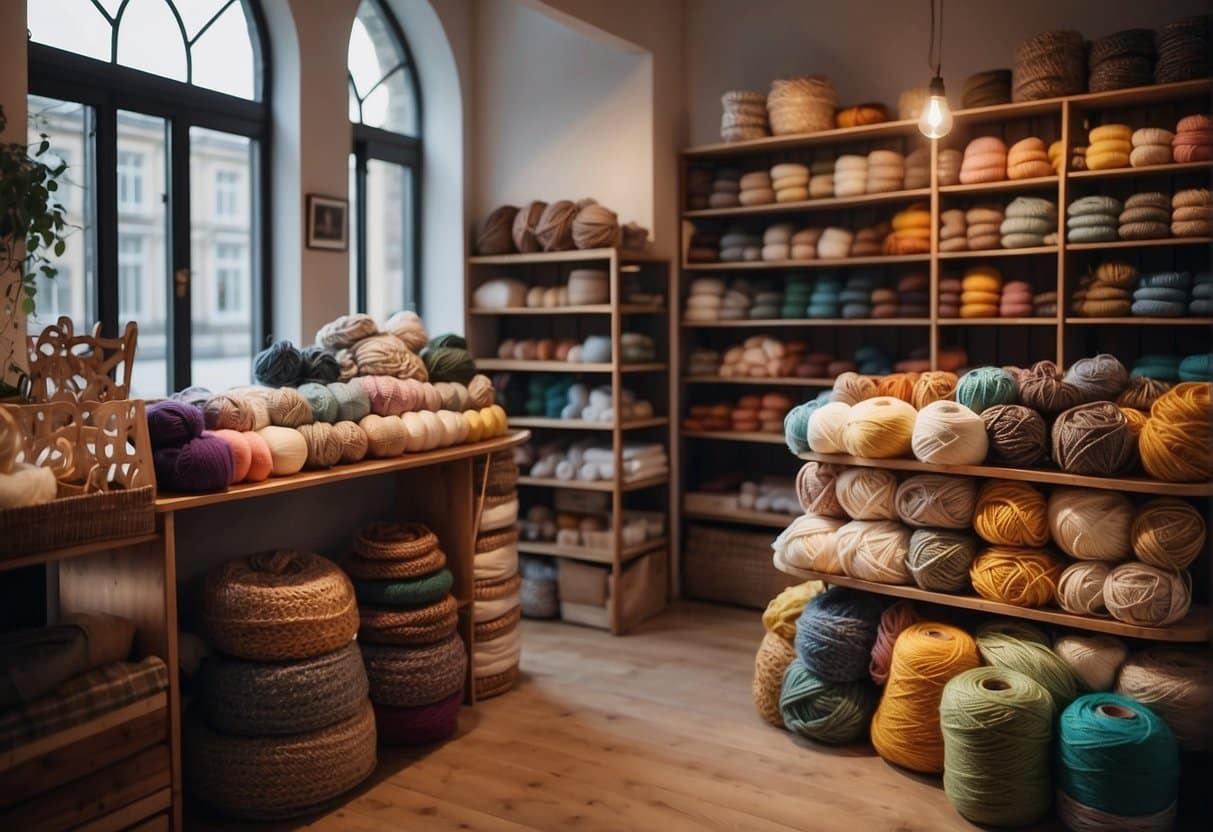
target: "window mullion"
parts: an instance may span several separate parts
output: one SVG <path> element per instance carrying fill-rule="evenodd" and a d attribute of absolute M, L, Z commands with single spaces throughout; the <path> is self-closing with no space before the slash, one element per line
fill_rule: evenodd
<path fill-rule="evenodd" d="M 356 247 L 357 304 L 359 311 L 366 311 L 369 305 L 367 234 L 368 211 L 367 180 L 367 156 L 365 143 L 355 142 L 355 178 L 357 192 L 355 196 L 356 230 Z"/>
<path fill-rule="evenodd" d="M 93 145 L 95 180 L 94 210 L 95 214 L 95 241 L 97 261 L 97 318 L 105 335 L 116 338 L 118 331 L 119 305 L 118 207 L 117 136 L 117 110 L 109 101 L 94 107 L 95 141 Z"/>
<path fill-rule="evenodd" d="M 179 390 L 191 384 L 191 289 L 190 268 L 191 264 L 190 185 L 190 160 L 189 127 L 183 119 L 177 118 L 170 122 L 168 146 L 169 174 L 169 222 L 168 273 L 170 277 L 169 330 L 171 334 L 169 373 L 169 390 Z"/>

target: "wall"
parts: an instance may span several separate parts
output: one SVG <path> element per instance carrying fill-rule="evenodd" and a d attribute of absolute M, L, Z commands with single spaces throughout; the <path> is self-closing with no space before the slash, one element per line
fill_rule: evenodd
<path fill-rule="evenodd" d="M 927 63 L 929 24 L 926 0 L 884 0 L 856 3 L 808 4 L 798 0 L 747 0 L 743 15 L 736 0 L 687 0 L 686 72 L 691 144 L 719 141 L 720 95 L 728 89 L 768 90 L 770 79 L 821 72 L 833 78 L 843 105 L 878 99 L 895 110 L 898 94 L 908 87 L 926 85 L 930 75 Z M 1014 46 L 1037 32 L 1060 27 L 1077 29 L 1091 39 L 1125 28 L 1140 26 L 1155 28 L 1180 16 L 1208 12 L 1208 3 L 1201 0 L 1157 0 L 1147 3 L 1130 0 L 1022 0 L 1013 4 L 996 0 L 953 0 L 945 9 L 943 70 L 952 106 L 959 106 L 962 81 L 973 72 L 1012 65 Z"/>

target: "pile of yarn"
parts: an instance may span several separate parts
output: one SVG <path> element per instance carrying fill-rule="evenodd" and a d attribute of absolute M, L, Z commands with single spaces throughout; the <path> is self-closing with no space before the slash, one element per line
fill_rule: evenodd
<path fill-rule="evenodd" d="M 1195 276 L 1185 271 L 1141 274 L 1137 281 L 1131 310 L 1133 315 L 1157 317 L 1209 316 L 1213 311 L 1213 276 L 1208 272 L 1199 272 Z"/>
<path fill-rule="evenodd" d="M 1115 692 L 1132 699 L 1148 707 L 1164 719 L 1172 731 L 1181 750 L 1207 753 L 1213 746 L 1213 728 L 1206 717 L 1213 706 L 1213 665 L 1207 652 L 1199 647 L 1160 645 L 1143 649 L 1132 654 L 1120 667 L 1115 682 Z"/>
<path fill-rule="evenodd" d="M 1182 382 L 1158 397 L 1150 407 L 1150 416 L 1138 437 L 1142 465 L 1151 476 L 1170 482 L 1199 482 L 1213 476 L 1213 455 L 1209 448 L 1212 431 L 1209 420 L 1210 400 L 1210 382 Z"/>
<path fill-rule="evenodd" d="M 1088 135 L 1088 145 L 1085 155 L 1085 169 L 1093 171 L 1129 167 L 1130 161 L 1132 128 L 1127 124 L 1113 123 L 1092 128 Z"/>
<path fill-rule="evenodd" d="M 1210 142 L 1210 117 L 1204 112 L 1183 117 L 1178 121 L 1172 142 L 1172 155 L 1175 162 L 1182 163 L 1209 161 L 1211 153 Z"/>
<path fill-rule="evenodd" d="M 1057 243 L 1057 214 L 1056 205 L 1050 200 L 1038 197 L 1019 196 L 1010 202 L 1004 212 L 1005 220 L 1000 224 L 1001 246 L 1006 249 L 1053 245 Z"/>
<path fill-rule="evenodd" d="M 206 430 L 203 412 L 194 406 L 171 399 L 148 405 L 146 413 L 158 486 L 165 491 L 205 492 L 225 490 L 231 484 L 245 480 L 257 481 L 270 475 L 269 450 L 263 438 L 253 432 L 251 417 L 244 431 L 227 430 L 223 436 Z M 250 475 L 254 445 L 257 450 L 257 465 Z M 50 482 L 55 482 L 51 473 Z"/>
<path fill-rule="evenodd" d="M 1135 167 L 1143 167 L 1173 163 L 1172 144 L 1175 134 L 1169 130 L 1153 127 L 1144 127 L 1134 131 L 1131 137 L 1130 166 Z"/>
<path fill-rule="evenodd" d="M 1085 91 L 1087 76 L 1085 44 L 1081 33 L 1071 30 L 1057 30 L 1040 33 L 1024 41 L 1016 48 L 1014 57 L 1012 101 L 1030 101 L 1077 94 Z"/>
<path fill-rule="evenodd" d="M 808 76 L 792 79 L 773 81 L 766 102 L 772 135 L 780 135 L 809 133 L 833 129 L 838 99 L 832 82 L 824 76 Z"/>
<path fill-rule="evenodd" d="M 1054 170 L 1049 159 L 1048 151 L 1042 139 L 1035 137 L 1028 137 L 1013 144 L 1007 151 L 1007 179 L 1018 180 L 1053 176 Z"/>
<path fill-rule="evenodd" d="M 1153 30 L 1137 28 L 1117 32 L 1091 42 L 1088 60 L 1088 88 L 1090 92 L 1105 92 L 1120 89 L 1150 85 L 1153 81 L 1155 50 Z"/>
<path fill-rule="evenodd" d="M 952 148 L 940 150 L 937 157 L 936 169 L 938 184 L 945 186 L 959 184 L 959 175 L 963 160 L 962 151 Z"/>
<path fill-rule="evenodd" d="M 892 255 L 902 255 L 924 253 L 930 250 L 931 223 L 929 209 L 922 205 L 913 205 L 894 214 L 892 221 L 892 231 L 884 240 L 884 253 Z"/>
<path fill-rule="evenodd" d="M 960 283 L 960 297 L 959 318 L 978 318 L 999 317 L 1003 279 L 998 269 L 988 265 L 976 265 L 967 269 Z"/>
<path fill-rule="evenodd" d="M 1210 77 L 1210 25 L 1208 16 L 1201 15 L 1178 19 L 1163 26 L 1158 38 L 1158 59 L 1154 69 L 1154 82 L 1160 84 Z"/>
<path fill-rule="evenodd" d="M 744 90 L 733 90 L 722 94 L 721 138 L 726 142 L 746 141 L 760 138 L 770 135 L 770 126 L 768 122 L 767 98 L 763 93 Z"/>
<path fill-rule="evenodd" d="M 959 183 L 964 184 L 973 184 L 1000 181 L 1007 178 L 1007 145 L 997 136 L 982 136 L 973 139 L 966 145 L 959 173 Z"/>
<path fill-rule="evenodd" d="M 1000 248 L 1001 243 L 1001 225 L 1005 217 L 1003 206 L 994 203 L 982 203 L 969 208 L 965 213 L 967 250 L 978 251 Z"/>
<path fill-rule="evenodd" d="M 762 236 L 746 227 L 739 225 L 729 226 L 720 238 L 719 261 L 724 262 L 748 262 L 762 260 Z"/>
<path fill-rule="evenodd" d="M 781 393 L 771 392 L 766 394 L 741 396 L 735 403 L 723 402 L 712 404 L 694 404 L 690 406 L 688 418 L 684 419 L 683 426 L 686 430 L 761 432 L 780 434 L 784 429 L 784 420 L 793 403 L 791 398 Z"/>
<path fill-rule="evenodd" d="M 1126 315 L 1131 311 L 1132 297 L 1130 289 L 1134 287 L 1138 278 L 1137 270 L 1131 264 L 1115 261 L 1100 263 L 1095 270 L 1084 275 L 1073 294 L 1071 308 L 1075 314 L 1085 317 L 1117 317 Z"/>
<path fill-rule="evenodd" d="M 501 206 L 490 212 L 477 233 L 477 254 L 492 255 L 616 247 L 642 249 L 647 245 L 648 231 L 630 223 L 626 235 L 620 225 L 617 214 L 588 197 L 579 201 L 559 200 L 549 203 L 537 200 L 529 202 L 520 209 L 510 205 Z"/>
<path fill-rule="evenodd" d="M 967 232 L 967 226 L 964 209 L 955 208 L 940 211 L 939 251 L 964 251 L 968 249 Z"/>
<path fill-rule="evenodd" d="M 824 585 L 817 581 L 809 581 L 786 588 L 768 603 L 763 615 L 765 634 L 755 658 L 752 694 L 756 708 L 763 719 L 776 727 L 783 728 L 784 724 L 780 709 L 780 698 L 785 672 L 796 656 L 793 644 L 797 620 L 810 600 L 824 591 Z"/>
<path fill-rule="evenodd" d="M 473 565 L 473 621 L 475 649 L 471 669 L 477 699 L 499 695 L 513 688 L 516 683 L 522 646 L 519 625 L 521 610 L 518 540 L 519 502 L 517 488 L 519 468 L 511 451 L 491 455 L 485 460 L 478 460 L 474 470 L 475 483 L 484 483 L 484 498 L 481 506 Z"/>
<path fill-rule="evenodd" d="M 1079 198 L 1067 206 L 1066 215 L 1067 241 L 1074 243 L 1111 242 L 1118 239 L 1119 217 L 1123 209 L 1122 203 L 1114 197 L 1103 195 L 1092 195 Z"/>
<path fill-rule="evenodd" d="M 528 449 L 522 456 L 529 468 L 528 475 L 539 478 L 552 478 L 567 481 L 579 480 L 589 482 L 615 479 L 614 450 L 608 445 L 601 445 L 591 438 L 566 443 L 559 441 L 547 443 L 533 450 Z M 622 449 L 623 465 L 621 480 L 626 482 L 663 476 L 669 473 L 668 457 L 663 445 L 656 443 L 625 442 Z"/>
<path fill-rule="evenodd" d="M 829 198 L 834 196 L 834 159 L 821 158 L 810 163 L 809 197 L 813 199 L 822 198 Z"/>
<path fill-rule="evenodd" d="M 708 208 L 724 208 L 740 206 L 739 196 L 741 171 L 736 168 L 717 168 L 708 195 Z"/>
<path fill-rule="evenodd" d="M 1162 238 L 1170 235 L 1171 207 L 1171 197 L 1159 192 L 1144 192 L 1131 195 L 1123 203 L 1123 210 L 1119 217 L 1118 237 L 1123 240 L 1138 240 Z"/>
<path fill-rule="evenodd" d="M 1210 192 L 1208 188 L 1194 188 L 1177 191 L 1172 197 L 1171 234 L 1177 237 L 1197 237 L 1210 236 Z"/>
<path fill-rule="evenodd" d="M 773 166 L 770 171 L 775 201 L 779 203 L 803 201 L 809 199 L 810 170 L 807 165 L 793 162 L 784 162 Z"/>
<path fill-rule="evenodd" d="M 874 150 L 869 153 L 867 160 L 867 177 L 865 187 L 865 193 L 871 194 L 901 190 L 904 186 L 906 171 L 906 159 L 900 152 L 889 150 Z"/>
<path fill-rule="evenodd" d="M 965 109 L 993 106 L 1010 103 L 1011 97 L 1012 71 L 1008 69 L 993 69 L 976 73 L 966 78 L 963 85 L 961 107 Z"/>
<path fill-rule="evenodd" d="M 360 530 L 355 537 L 352 554 L 341 564 L 352 579 L 359 604 L 359 641 L 363 650 L 381 740 L 389 744 L 424 745 L 453 735 L 461 702 L 468 655 L 457 632 L 458 608 L 450 591 L 454 580 L 436 534 L 420 523 L 376 522 Z"/>
<path fill-rule="evenodd" d="M 739 188 L 738 199 L 741 206 L 759 205 L 773 203 L 775 198 L 770 175 L 767 170 L 757 170 L 744 173 L 739 177 Z"/>

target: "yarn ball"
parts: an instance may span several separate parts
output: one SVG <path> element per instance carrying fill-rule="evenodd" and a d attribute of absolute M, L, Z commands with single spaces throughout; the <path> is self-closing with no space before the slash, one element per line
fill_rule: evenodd
<path fill-rule="evenodd" d="M 431 382 L 455 382 L 466 385 L 476 374 L 475 364 L 463 341 L 463 347 L 457 345 L 443 346 L 431 341 L 421 354 Z"/>
<path fill-rule="evenodd" d="M 1021 373 L 1018 379 L 1019 398 L 1024 405 L 1045 413 L 1058 413 L 1082 403 L 1086 400 L 1083 393 L 1079 388 L 1064 380 L 1063 374 L 1053 361 L 1040 361 Z"/>
<path fill-rule="evenodd" d="M 775 555 L 774 560 L 777 567 L 788 567 L 811 570 L 831 574 L 842 574 L 842 568 L 838 560 L 837 543 L 837 533 L 843 524 L 842 520 L 810 514 L 805 514 L 795 519 L 776 538 L 772 545 Z"/>
<path fill-rule="evenodd" d="M 271 473 L 275 476 L 288 476 L 299 472 L 308 460 L 308 445 L 297 429 L 279 426 L 270 426 L 256 432 L 264 441 L 269 450 L 272 462 Z"/>
<path fill-rule="evenodd" d="M 1142 563 L 1131 561 L 1118 566 L 1109 573 L 1103 587 L 1104 603 L 1109 613 L 1119 621 L 1140 626 L 1166 626 L 1180 620 L 1187 614 L 1191 601 L 1191 579 L 1186 571 L 1165 570 Z"/>
<path fill-rule="evenodd" d="M 355 421 L 343 420 L 333 424 L 333 432 L 340 445 L 340 463 L 350 464 L 362 461 L 366 456 L 368 449 L 368 439 L 365 433 Z"/>
<path fill-rule="evenodd" d="M 316 343 L 330 350 L 347 349 L 362 339 L 375 335 L 378 331 L 377 324 L 371 316 L 364 313 L 342 315 L 321 327 L 316 333 Z"/>
<path fill-rule="evenodd" d="M 785 442 L 789 450 L 796 455 L 803 454 L 810 450 L 807 437 L 808 423 L 813 412 L 824 405 L 824 402 L 818 399 L 813 400 L 797 405 L 787 412 L 784 418 L 784 430 Z"/>
<path fill-rule="evenodd" d="M 812 599 L 806 606 L 798 622 L 795 643 L 797 654 L 807 671 L 817 677 L 830 682 L 866 681 L 871 650 L 874 645 L 882 609 L 880 602 L 870 594 L 842 587 L 834 587 Z"/>
<path fill-rule="evenodd" d="M 1012 547 L 994 546 L 987 549 L 975 558 L 970 569 L 970 581 L 979 595 L 990 600 L 1025 607 L 1044 607 L 1053 599 L 1057 582 L 1065 564 L 1057 557 L 1047 552 Z"/>
<path fill-rule="evenodd" d="M 307 382 L 300 385 L 297 389 L 299 393 L 308 403 L 312 411 L 312 421 L 330 423 L 336 421 L 338 413 L 338 401 L 326 384 Z"/>
<path fill-rule="evenodd" d="M 194 438 L 200 436 L 205 428 L 205 423 L 202 411 L 193 405 L 174 400 L 165 400 L 148 405 L 145 411 L 150 441 L 153 448 L 177 447 Z"/>
<path fill-rule="evenodd" d="M 896 517 L 894 501 L 898 486 L 894 473 L 883 469 L 856 467 L 847 467 L 837 474 L 835 481 L 835 492 L 838 503 L 849 518 L 857 520 L 890 520 Z"/>
<path fill-rule="evenodd" d="M 956 374 L 948 371 L 929 371 L 920 374 L 914 386 L 911 401 L 915 408 L 921 411 L 925 407 L 933 402 L 954 399 L 958 378 Z"/>
<path fill-rule="evenodd" d="M 1036 547 L 1044 546 L 1049 540 L 1047 501 L 1041 492 L 1028 483 L 1008 480 L 987 480 L 980 488 L 974 510 L 973 527 L 984 540 L 994 545 Z"/>
<path fill-rule="evenodd" d="M 1063 487 L 1053 490 L 1048 499 L 1048 521 L 1052 538 L 1066 554 L 1081 560 L 1119 561 L 1130 557 L 1130 527 L 1133 517 L 1133 507 L 1127 497 L 1119 492 L 1092 489 Z"/>
<path fill-rule="evenodd" d="M 537 224 L 535 233 L 536 239 L 543 251 L 561 251 L 574 249 L 573 232 L 573 222 L 578 210 L 572 201 L 560 200 L 547 205 L 543 211 Z"/>
<path fill-rule="evenodd" d="M 894 643 L 902 631 L 920 619 L 911 602 L 903 599 L 892 604 L 883 611 L 881 618 L 869 668 L 869 674 L 875 684 L 884 685 L 888 678 Z"/>
<path fill-rule="evenodd" d="M 1213 707 L 1213 663 L 1204 647 L 1152 646 L 1135 653 L 1123 664 L 1116 682 L 1116 692 L 1148 707 L 1162 717 L 1170 727 L 1181 749 L 1187 751 L 1208 752 L 1213 746 L 1213 723 L 1207 718 Z"/>
<path fill-rule="evenodd" d="M 1112 689 L 1119 671 L 1127 656 L 1127 649 L 1123 641 L 1109 635 L 1065 634 L 1054 642 L 1054 651 L 1060 659 L 1066 663 L 1082 687 L 1089 691 L 1108 691 Z"/>
<path fill-rule="evenodd" d="M 273 462 L 272 453 L 266 440 L 256 431 L 242 433 L 248 444 L 251 455 L 249 470 L 245 478 L 246 482 L 259 482 L 265 480 L 271 475 L 273 468 Z"/>
<path fill-rule="evenodd" d="M 1135 458 L 1137 445 L 1125 416 L 1117 406 L 1109 402 L 1100 401 L 1074 407 L 1060 414 L 1054 423 L 1052 433 L 1052 457 L 1062 470 L 1071 473 L 1096 476 L 1110 476 L 1125 470 Z"/>
<path fill-rule="evenodd" d="M 1048 451 L 1048 432 L 1044 421 L 1040 414 L 1024 405 L 996 405 L 983 411 L 981 415 L 987 433 L 988 445 L 987 459 L 990 463 L 1022 468 L 1032 467 L 1042 461 Z"/>
<path fill-rule="evenodd" d="M 971 524 L 977 497 L 977 481 L 970 477 L 935 474 L 920 474 L 909 477 L 898 485 L 894 501 L 896 514 L 903 522 L 916 527 L 932 527 L 952 529 L 968 529 Z"/>
<path fill-rule="evenodd" d="M 1207 539 L 1206 522 L 1203 514 L 1190 503 L 1176 498 L 1159 497 L 1147 502 L 1136 512 L 1131 525 L 1131 548 L 1142 562 L 1165 569 L 1184 569 L 1205 549 Z"/>
<path fill-rule="evenodd" d="M 215 436 L 219 437 L 227 443 L 231 452 L 232 462 L 232 472 L 229 484 L 241 482 L 248 476 L 252 461 L 252 449 L 247 438 L 248 434 L 228 429 L 221 429 L 214 432 Z"/>
<path fill-rule="evenodd" d="M 357 422 L 370 412 L 371 407 L 370 400 L 362 384 L 356 381 L 351 382 L 335 382 L 328 385 L 328 389 L 336 403 L 336 412 L 333 422 L 349 421 Z"/>
<path fill-rule="evenodd" d="M 271 425 L 294 428 L 313 421 L 313 413 L 311 405 L 295 388 L 284 387 L 266 391 L 264 398 L 265 406 Z"/>
<path fill-rule="evenodd" d="M 373 458 L 392 458 L 402 455 L 405 451 L 407 440 L 404 424 L 398 416 L 382 416 L 371 414 L 362 419 L 358 424 L 365 434 L 368 441 L 367 455 Z"/>
<path fill-rule="evenodd" d="M 785 727 L 790 731 L 816 741 L 829 744 L 842 744 L 858 740 L 866 733 L 879 697 L 877 689 L 867 679 L 838 682 L 831 682 L 810 671 L 805 662 L 798 658 L 790 664 L 785 672 L 780 698 L 780 711 Z"/>
<path fill-rule="evenodd" d="M 1115 401 L 1118 406 L 1132 408 L 1142 411 L 1149 411 L 1154 402 L 1172 387 L 1171 383 L 1142 376 L 1131 376 L 1127 385 Z"/>
<path fill-rule="evenodd" d="M 1056 710 L 1059 712 L 1078 696 L 1078 681 L 1070 667 L 1054 653 L 1046 635 L 1037 628 L 1024 622 L 1009 620 L 994 620 L 981 625 L 976 632 L 977 647 L 985 664 L 1022 673 L 1043 686 L 1052 696 Z"/>
<path fill-rule="evenodd" d="M 367 402 L 368 412 L 381 416 L 400 415 L 406 411 L 419 409 L 421 405 L 419 388 L 407 384 L 401 380 L 390 376 L 362 376 L 348 383 L 362 390 Z"/>
<path fill-rule="evenodd" d="M 417 352 L 426 346 L 429 340 L 428 334 L 421 318 L 416 312 L 409 310 L 402 310 L 395 313 L 385 321 L 383 331 L 396 337 L 411 351 Z"/>
<path fill-rule="evenodd" d="M 589 249 L 619 247 L 622 239 L 622 233 L 616 213 L 593 201 L 589 202 L 579 209 L 573 221 L 572 232 L 574 242 L 577 248 L 584 250 Z"/>
<path fill-rule="evenodd" d="M 319 345 L 306 346 L 301 350 L 302 364 L 301 378 L 305 381 L 325 384 L 338 381 L 340 374 L 340 369 L 335 355 Z"/>
<path fill-rule="evenodd" d="M 911 439 L 911 446 L 914 456 L 921 461 L 945 465 L 975 465 L 984 461 L 988 451 L 988 441 L 985 427 L 982 417 L 967 407 L 948 400 L 939 400 L 928 404 L 918 411 Z"/>
<path fill-rule="evenodd" d="M 1015 404 L 1017 397 L 1017 386 L 1014 377 L 1004 369 L 996 367 L 982 367 L 970 371 L 961 377 L 957 384 L 955 395 L 956 401 L 978 414 L 983 413 L 987 408 L 997 405 Z"/>
<path fill-rule="evenodd" d="M 207 387 L 193 385 L 171 395 L 170 400 L 176 401 L 195 406 L 200 407 L 205 400 L 210 397 L 211 392 Z"/>
<path fill-rule="evenodd" d="M 154 452 L 154 463 L 158 484 L 169 491 L 192 492 L 212 492 L 225 490 L 233 480 L 233 453 L 228 442 L 212 433 L 204 431 L 199 437 L 190 440 L 179 447 L 162 449 Z"/>
<path fill-rule="evenodd" d="M 835 378 L 833 388 L 832 401 L 852 405 L 877 395 L 877 382 L 869 376 L 863 376 L 851 371 L 841 373 Z"/>
<path fill-rule="evenodd" d="M 918 529 L 912 533 L 906 560 L 907 567 L 915 583 L 924 590 L 946 592 L 960 592 L 969 587 L 969 570 L 976 553 L 976 541 L 969 534 L 931 529 Z"/>
<path fill-rule="evenodd" d="M 416 378 L 421 381 L 428 380 L 424 365 L 416 355 L 406 347 L 400 339 L 392 335 L 381 334 L 366 338 L 356 343 L 351 349 L 351 356 L 356 365 L 359 375 L 377 375 L 394 376 L 400 378 Z"/>
<path fill-rule="evenodd" d="M 1108 616 L 1103 597 L 1103 586 L 1112 567 L 1108 563 L 1101 561 L 1088 561 L 1069 565 L 1062 573 L 1058 581 L 1056 600 L 1062 609 L 1073 614 L 1099 616 Z"/>
<path fill-rule="evenodd" d="M 485 218 L 476 237 L 475 248 L 478 255 L 487 256 L 510 254 L 515 251 L 512 235 L 512 227 L 518 211 L 518 207 L 511 205 L 503 205 L 496 208 Z"/>
<path fill-rule="evenodd" d="M 1150 475 L 1158 479 L 1171 482 L 1198 482 L 1213 478 L 1213 451 L 1210 447 L 1211 436 L 1210 413 L 1210 384 L 1205 382 L 1183 382 L 1162 395 L 1152 405 L 1149 418 L 1139 437 L 1139 442 L 1142 464 Z"/>
<path fill-rule="evenodd" d="M 533 201 L 521 207 L 516 213 L 511 232 L 515 250 L 522 253 L 532 253 L 540 250 L 540 246 L 535 235 L 536 228 L 546 206 L 546 202 L 538 201 Z"/>
<path fill-rule="evenodd" d="M 766 632 L 755 656 L 753 678 L 751 690 L 753 700 L 760 716 L 767 722 L 781 728 L 785 726 L 780 711 L 780 697 L 784 676 L 788 666 L 795 660 L 795 651 L 790 641 L 772 632 Z"/>
<path fill-rule="evenodd" d="M 1099 354 L 1092 357 L 1081 359 L 1073 364 L 1065 375 L 1064 381 L 1077 389 L 1083 402 L 1104 401 L 1114 401 L 1128 385 L 1129 373 L 1121 362 L 1111 354 Z"/>
<path fill-rule="evenodd" d="M 911 530 L 896 521 L 872 520 L 854 520 L 839 527 L 836 537 L 838 560 L 844 574 L 858 579 L 887 584 L 911 584 L 912 580 L 907 565 L 907 559 Z"/>
<path fill-rule="evenodd" d="M 253 377 L 258 383 L 272 387 L 279 387 L 296 384 L 302 377 L 304 364 L 301 351 L 289 340 L 278 340 L 257 354 L 253 363 Z"/>
<path fill-rule="evenodd" d="M 820 515 L 828 517 L 845 519 L 847 515 L 838 501 L 836 491 L 836 481 L 839 474 L 844 470 L 841 466 L 811 461 L 804 464 L 798 473 L 795 486 L 800 505 L 806 513 Z"/>
<path fill-rule="evenodd" d="M 810 415 L 806 432 L 807 441 L 811 450 L 818 453 L 843 453 L 845 449 L 843 438 L 843 430 L 849 418 L 851 406 L 840 401 L 832 401 L 813 411 Z"/>
<path fill-rule="evenodd" d="M 202 411 L 207 428 L 211 430 L 228 429 L 239 431 L 254 429 L 254 416 L 251 400 L 236 393 L 221 393 L 213 395 L 202 404 Z"/>
<path fill-rule="evenodd" d="M 307 445 L 307 456 L 304 467 L 319 469 L 328 468 L 340 463 L 342 454 L 342 445 L 341 438 L 330 423 L 322 422 L 301 426 L 297 429 Z"/>
<path fill-rule="evenodd" d="M 909 403 L 892 397 L 882 396 L 864 400 L 851 407 L 842 431 L 843 447 L 848 454 L 869 459 L 903 457 L 909 455 L 911 448 L 911 439 L 917 413 Z"/>
<path fill-rule="evenodd" d="M 889 396 L 900 399 L 908 403 L 912 403 L 914 387 L 919 375 L 912 373 L 894 373 L 877 378 L 877 396 Z"/>
<path fill-rule="evenodd" d="M 477 409 L 488 407 L 495 403 L 495 391 L 489 377 L 479 374 L 475 376 L 466 384 L 471 407 Z"/>

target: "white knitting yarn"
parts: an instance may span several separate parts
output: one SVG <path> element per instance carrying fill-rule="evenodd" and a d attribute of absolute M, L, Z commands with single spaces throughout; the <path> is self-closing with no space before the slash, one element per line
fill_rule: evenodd
<path fill-rule="evenodd" d="M 893 473 L 887 470 L 874 468 L 847 467 L 835 478 L 835 495 L 840 506 L 853 520 L 896 520 L 895 499 L 898 483 Z"/>
<path fill-rule="evenodd" d="M 1106 616 L 1107 612 L 1103 595 L 1104 584 L 1110 571 L 1109 564 L 1098 561 L 1088 561 L 1073 564 L 1065 569 L 1059 579 L 1056 594 L 1056 600 L 1063 610 L 1074 614 L 1085 615 Z"/>
<path fill-rule="evenodd" d="M 911 531 L 898 522 L 882 520 L 873 521 L 853 520 L 839 528 L 837 534 L 837 547 L 838 559 L 843 572 L 850 577 L 886 584 L 909 584 L 913 581 L 907 563 Z"/>
<path fill-rule="evenodd" d="M 965 406 L 949 400 L 938 400 L 919 410 L 915 422 L 910 445 L 915 457 L 924 462 L 951 465 L 974 465 L 985 461 L 988 449 L 988 439 L 982 417 Z"/>
<path fill-rule="evenodd" d="M 1110 691 L 1115 683 L 1118 671 L 1127 657 L 1127 648 L 1122 640 L 1106 635 L 1090 635 L 1068 634 L 1058 638 L 1054 645 L 1054 651 L 1073 671 L 1081 683 L 1090 691 Z"/>
<path fill-rule="evenodd" d="M 805 514 L 795 519 L 772 543 L 775 565 L 783 564 L 794 567 L 833 574 L 842 574 L 842 569 L 837 559 L 836 534 L 843 524 L 842 520 L 811 514 Z"/>
<path fill-rule="evenodd" d="M 847 421 L 851 406 L 840 402 L 830 402 L 815 410 L 810 416 L 807 429 L 807 441 L 811 450 L 818 453 L 843 453 L 842 432 Z"/>
<path fill-rule="evenodd" d="M 1131 554 L 1130 531 L 1133 518 L 1133 507 L 1128 498 L 1120 492 L 1083 488 L 1062 487 L 1053 491 L 1048 500 L 1048 520 L 1052 538 L 1064 552 L 1077 559 L 1114 562 L 1128 559 Z"/>

